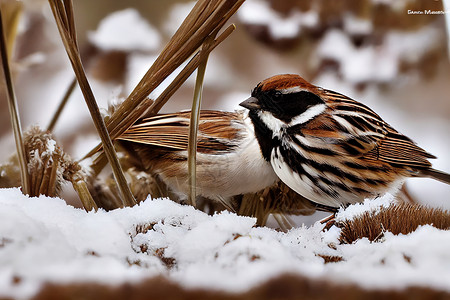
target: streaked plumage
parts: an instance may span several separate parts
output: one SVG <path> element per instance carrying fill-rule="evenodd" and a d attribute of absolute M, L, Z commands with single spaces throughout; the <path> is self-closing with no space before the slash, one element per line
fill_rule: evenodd
<path fill-rule="evenodd" d="M 297 75 L 278 75 L 262 81 L 252 92 L 252 97 L 240 104 L 249 110 L 249 115 L 255 127 L 255 133 L 265 159 L 270 162 L 275 172 L 283 182 L 298 193 L 314 202 L 328 206 L 336 207 L 362 201 L 366 198 L 374 198 L 396 187 L 407 177 L 428 176 L 450 184 L 450 175 L 433 169 L 428 159 L 435 158 L 381 119 L 375 112 L 363 104 L 338 93 L 314 86 Z"/>
<path fill-rule="evenodd" d="M 254 137 L 253 126 L 246 112 L 232 112 L 210 111 L 205 110 L 201 112 L 198 136 L 197 159 L 197 195 L 223 201 L 232 196 L 259 191 L 274 184 L 278 179 L 270 164 L 263 158 L 257 141 Z M 187 166 L 187 150 L 190 112 L 180 112 L 171 114 L 164 114 L 141 120 L 133 126 L 119 138 L 138 162 L 145 169 L 157 174 L 165 183 L 176 191 L 186 195 L 189 193 Z"/>

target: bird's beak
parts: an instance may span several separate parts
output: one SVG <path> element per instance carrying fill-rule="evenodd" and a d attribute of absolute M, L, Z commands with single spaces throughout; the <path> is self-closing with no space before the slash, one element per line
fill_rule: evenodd
<path fill-rule="evenodd" d="M 249 98 L 239 104 L 241 106 L 250 110 L 256 110 L 261 108 L 261 107 L 257 98 L 253 97 L 249 97 Z"/>

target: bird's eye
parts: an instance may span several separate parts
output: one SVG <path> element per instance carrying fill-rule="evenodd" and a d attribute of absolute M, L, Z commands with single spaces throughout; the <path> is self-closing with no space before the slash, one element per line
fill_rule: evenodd
<path fill-rule="evenodd" d="M 282 97 L 283 94 L 279 91 L 275 91 L 273 94 L 273 97 L 272 97 L 274 101 L 280 101 Z"/>

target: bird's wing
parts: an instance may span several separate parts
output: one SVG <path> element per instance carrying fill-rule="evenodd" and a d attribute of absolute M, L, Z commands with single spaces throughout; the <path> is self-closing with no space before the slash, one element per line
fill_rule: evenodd
<path fill-rule="evenodd" d="M 126 131 L 119 139 L 136 143 L 162 147 L 168 150 L 187 150 L 188 145 L 189 127 L 190 111 L 167 114 L 163 114 L 140 120 Z M 229 150 L 235 146 L 239 135 L 238 128 L 233 124 L 242 117 L 237 113 L 231 112 L 212 111 L 202 110 L 200 116 L 197 145 L 197 152 L 214 154 Z"/>
<path fill-rule="evenodd" d="M 385 122 L 378 115 L 365 105 L 335 92 L 327 91 L 328 100 L 327 98 L 328 113 L 318 117 L 302 127 L 297 129 L 293 128 L 296 134 L 294 134 L 295 142 L 299 142 L 304 147 L 311 147 L 311 150 L 326 152 L 331 155 L 343 155 L 355 157 L 363 157 L 367 159 L 405 166 L 418 167 L 428 167 L 431 165 L 427 159 L 435 157 L 416 145 L 412 140 L 398 132 Z"/>

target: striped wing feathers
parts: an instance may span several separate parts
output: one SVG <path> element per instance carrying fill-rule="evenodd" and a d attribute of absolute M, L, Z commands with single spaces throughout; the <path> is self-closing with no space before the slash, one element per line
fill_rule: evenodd
<path fill-rule="evenodd" d="M 143 119 L 128 129 L 119 139 L 137 143 L 150 145 L 159 147 L 163 147 L 169 150 L 187 150 L 189 131 L 189 124 L 190 112 L 179 112 L 181 113 L 165 114 Z M 239 114 L 230 112 L 210 111 L 201 111 L 198 138 L 197 151 L 206 153 L 226 151 L 235 146 L 237 141 L 235 141 L 238 137 L 238 128 L 234 125 L 234 121 L 241 116 Z"/>
<path fill-rule="evenodd" d="M 397 132 L 394 128 L 388 127 L 388 133 L 385 139 L 383 139 L 375 151 L 371 152 L 369 158 L 376 159 L 393 164 L 402 165 L 411 167 L 428 168 L 432 165 L 428 160 L 436 157 L 415 144 L 414 142 L 407 137 Z"/>
<path fill-rule="evenodd" d="M 383 121 L 378 115 L 365 105 L 343 95 L 330 91 L 326 91 L 327 98 L 325 99 L 329 110 L 327 114 L 323 114 L 303 127 L 298 130 L 298 134 L 302 135 L 310 144 L 320 148 L 331 149 L 335 154 L 346 155 L 395 164 L 412 167 L 428 167 L 432 164 L 427 160 L 435 157 L 418 146 L 411 140 L 407 137 L 399 133 L 388 124 Z"/>

